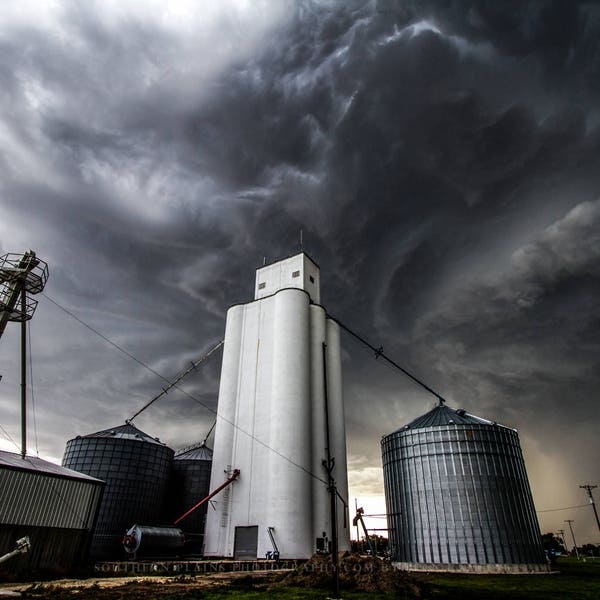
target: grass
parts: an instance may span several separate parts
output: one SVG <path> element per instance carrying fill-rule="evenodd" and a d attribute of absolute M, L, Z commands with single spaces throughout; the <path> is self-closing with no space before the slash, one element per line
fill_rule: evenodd
<path fill-rule="evenodd" d="M 428 576 L 425 580 L 429 586 L 430 597 L 442 600 L 478 600 L 482 598 L 489 600 L 505 599 L 518 600 L 597 600 L 600 596 L 600 561 L 594 562 L 589 560 L 584 562 L 568 558 L 560 558 L 554 569 L 560 572 L 549 575 L 506 575 L 502 576 L 488 575 L 442 575 Z"/>

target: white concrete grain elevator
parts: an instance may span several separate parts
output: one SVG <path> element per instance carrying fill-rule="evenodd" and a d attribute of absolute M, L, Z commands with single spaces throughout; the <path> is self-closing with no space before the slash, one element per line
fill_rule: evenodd
<path fill-rule="evenodd" d="M 339 329 L 320 304 L 320 268 L 304 253 L 256 269 L 255 300 L 228 309 L 210 489 L 216 488 L 236 469 L 240 470 L 239 478 L 216 497 L 207 515 L 204 555 L 253 559 L 278 551 L 280 558 L 307 558 L 317 551 L 327 551 L 332 535 L 327 472 L 323 464 L 328 454 L 336 459 L 333 474 L 338 489 L 337 512 L 340 551 L 350 547 L 346 502 L 348 493 Z"/>

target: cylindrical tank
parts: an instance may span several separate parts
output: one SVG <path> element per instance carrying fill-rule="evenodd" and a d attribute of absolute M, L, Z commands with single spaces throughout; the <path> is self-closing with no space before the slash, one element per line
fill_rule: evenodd
<path fill-rule="evenodd" d="M 311 466 L 311 440 L 310 395 L 310 345 L 309 296 L 301 290 L 285 289 L 276 293 L 273 317 L 274 339 L 273 343 L 272 364 L 269 446 L 274 450 L 269 455 L 269 476 L 266 482 L 269 491 L 265 513 L 270 516 L 272 525 L 280 542 L 281 558 L 288 558 L 312 555 L 313 541 L 310 533 L 312 529 L 312 479 L 308 473 Z M 290 462 L 283 457 L 288 457 L 302 468 L 290 468 Z M 280 540 L 293 540 L 293 544 L 282 545 Z"/>
<path fill-rule="evenodd" d="M 324 380 L 324 361 L 323 344 L 327 342 L 326 333 L 326 314 L 324 308 L 314 304 L 310 306 L 311 322 L 311 417 L 312 439 L 312 472 L 324 476 L 323 460 L 327 459 L 327 441 Z M 331 514 L 328 487 L 319 480 L 315 480 L 312 485 L 313 535 L 317 538 L 321 538 L 320 544 L 325 550 L 326 540 L 331 539 Z"/>
<path fill-rule="evenodd" d="M 63 459 L 63 466 L 97 478 L 106 482 L 90 550 L 91 557 L 95 559 L 108 559 L 121 557 L 123 553 L 121 542 L 125 531 L 137 522 L 160 523 L 174 451 L 129 423 L 83 436 L 79 436 L 68 441 Z"/>
<path fill-rule="evenodd" d="M 340 331 L 339 325 L 333 319 L 327 318 L 327 369 L 328 403 L 331 443 L 333 451 L 332 455 L 335 459 L 334 475 L 339 495 L 347 502 L 349 497 L 348 492 L 346 442 L 344 404 L 343 400 Z M 350 551 L 350 534 L 348 508 L 338 501 L 338 547 L 340 551 Z"/>
<path fill-rule="evenodd" d="M 538 523 L 517 433 L 515 430 L 447 406 L 441 402 L 434 409 L 382 439 L 383 470 L 392 561 L 402 568 L 413 569 L 494 572 L 547 571 Z"/>
<path fill-rule="evenodd" d="M 172 465 L 172 474 L 169 495 L 171 502 L 173 520 L 178 518 L 204 498 L 210 494 L 210 481 L 212 462 L 212 450 L 203 442 L 176 452 Z M 186 533 L 203 534 L 208 503 L 205 504 L 181 521 L 180 525 Z M 201 542 L 198 547 L 201 549 Z"/>
<path fill-rule="evenodd" d="M 145 526 L 136 524 L 128 530 L 123 538 L 123 547 L 127 553 L 135 557 L 142 556 L 173 555 L 183 551 L 185 540 L 185 536 L 181 529 L 172 527 Z"/>

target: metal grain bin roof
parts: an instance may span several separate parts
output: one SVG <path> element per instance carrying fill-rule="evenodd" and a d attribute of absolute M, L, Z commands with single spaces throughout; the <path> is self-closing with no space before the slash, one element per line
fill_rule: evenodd
<path fill-rule="evenodd" d="M 167 446 L 157 438 L 152 437 L 139 429 L 130 423 L 125 424 L 113 427 L 83 436 L 78 436 L 76 437 L 91 438 L 105 438 L 128 439 L 156 444 L 163 446 Z"/>
<path fill-rule="evenodd" d="M 394 433 L 409 429 L 418 429 L 428 427 L 442 426 L 455 424 L 457 425 L 468 424 L 492 425 L 505 427 L 497 423 L 472 414 L 468 413 L 463 409 L 454 409 L 440 402 L 440 404 L 436 405 L 433 409 L 410 422 L 394 432 Z"/>
<path fill-rule="evenodd" d="M 197 460 L 212 461 L 213 453 L 212 449 L 208 447 L 204 441 L 203 442 L 178 450 L 175 454 L 175 460 Z"/>

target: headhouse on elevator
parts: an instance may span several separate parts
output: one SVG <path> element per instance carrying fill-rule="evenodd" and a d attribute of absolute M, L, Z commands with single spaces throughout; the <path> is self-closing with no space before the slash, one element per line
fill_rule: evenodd
<path fill-rule="evenodd" d="M 348 493 L 339 329 L 320 304 L 320 269 L 304 252 L 257 269 L 254 300 L 228 309 L 210 489 L 217 488 L 236 469 L 241 470 L 238 479 L 215 497 L 213 508 L 208 508 L 204 555 L 253 559 L 278 549 L 281 558 L 307 558 L 319 550 L 327 550 L 332 534 L 327 476 L 323 463 L 328 453 L 335 458 L 334 476 L 340 497 L 347 501 Z M 349 529 L 344 527 L 346 506 L 338 499 L 339 550 L 349 549 Z"/>

